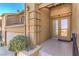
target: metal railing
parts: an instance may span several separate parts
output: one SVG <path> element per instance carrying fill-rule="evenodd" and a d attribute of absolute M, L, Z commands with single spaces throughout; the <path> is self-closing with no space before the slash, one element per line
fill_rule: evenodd
<path fill-rule="evenodd" d="M 78 56 L 79 54 L 78 52 L 77 41 L 76 42 L 77 37 L 76 33 L 72 33 L 72 38 L 71 39 L 73 43 L 73 56 Z"/>
<path fill-rule="evenodd" d="M 7 26 L 15 25 L 24 24 L 24 21 L 13 21 L 15 22 L 10 21 L 6 23 L 6 27 Z"/>

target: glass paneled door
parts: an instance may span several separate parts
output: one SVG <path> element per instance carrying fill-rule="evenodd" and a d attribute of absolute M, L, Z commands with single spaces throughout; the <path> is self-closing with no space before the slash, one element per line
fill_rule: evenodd
<path fill-rule="evenodd" d="M 53 26 L 52 27 L 53 32 L 52 33 L 53 37 L 58 37 L 58 19 L 54 19 L 52 23 Z"/>
<path fill-rule="evenodd" d="M 60 20 L 60 33 L 59 37 L 61 40 L 65 40 L 69 41 L 70 40 L 69 36 L 70 38 L 70 17 L 62 17 Z"/>
<path fill-rule="evenodd" d="M 67 19 L 63 18 L 61 20 L 61 36 L 67 36 L 67 35 L 68 23 Z"/>
<path fill-rule="evenodd" d="M 69 36 L 70 38 L 70 17 L 62 17 L 54 19 L 53 18 L 52 25 L 53 35 L 52 33 L 53 37 L 56 37 L 62 40 L 70 40 Z"/>

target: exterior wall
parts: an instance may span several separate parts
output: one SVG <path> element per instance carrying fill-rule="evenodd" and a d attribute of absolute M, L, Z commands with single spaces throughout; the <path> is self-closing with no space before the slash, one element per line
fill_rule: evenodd
<path fill-rule="evenodd" d="M 5 38 L 6 40 L 5 29 L 6 21 L 5 23 L 6 16 L 3 16 L 2 19 L 2 40 L 5 46 L 6 45 L 6 41 Z"/>
<path fill-rule="evenodd" d="M 76 18 L 75 20 L 76 16 L 76 4 L 72 4 L 72 32 L 76 33 L 76 27 L 77 29 L 76 24 L 76 20 L 75 22 Z M 75 27 L 75 28 L 74 29 L 74 27 Z"/>
<path fill-rule="evenodd" d="M 0 19 L 0 31 L 2 31 L 2 19 Z"/>
<path fill-rule="evenodd" d="M 41 8 L 43 9 L 40 9 L 41 14 L 40 19 L 41 17 L 41 21 L 40 25 L 41 23 L 40 30 L 41 30 L 40 37 L 40 43 L 44 42 L 46 40 L 50 37 L 50 23 L 49 25 L 50 21 L 49 23 L 50 20 L 49 15 L 50 17 L 49 9 L 45 8 Z"/>
<path fill-rule="evenodd" d="M 7 15 L 6 18 L 6 26 L 14 25 L 19 23 L 19 19 L 17 15 Z"/>
<path fill-rule="evenodd" d="M 28 5 L 29 9 L 28 11 L 26 11 L 26 21 L 27 19 L 26 23 L 27 29 L 26 30 L 27 36 L 29 36 L 31 38 L 33 46 L 34 45 L 36 45 L 41 43 L 49 38 L 49 9 L 43 8 L 45 9 L 39 9 L 41 10 L 38 9 L 39 5 L 40 4 L 28 4 L 26 5 L 27 7 Z M 26 6 L 26 10 L 27 10 L 27 8 Z"/>
<path fill-rule="evenodd" d="M 79 4 L 77 2 L 75 5 L 75 2 L 72 6 L 72 31 L 73 33 L 77 33 L 77 39 L 78 51 L 79 49 Z"/>
<path fill-rule="evenodd" d="M 2 18 L 1 16 L 0 23 L 0 41 L 2 41 Z"/>
<path fill-rule="evenodd" d="M 40 3 L 39 5 L 39 9 L 47 6 L 53 3 Z"/>
<path fill-rule="evenodd" d="M 10 34 L 8 34 L 9 31 L 10 33 L 16 33 L 14 35 L 18 35 L 19 33 L 22 33 L 23 35 L 25 35 L 25 25 L 21 23 L 21 20 L 20 19 L 19 16 L 21 16 L 22 17 L 24 15 L 24 13 L 21 14 L 20 15 L 16 14 L 15 16 L 14 14 L 6 14 L 2 16 L 2 39 L 4 44 L 6 45 L 9 43 L 9 36 L 11 39 Z M 9 35 L 7 36 L 7 35 Z M 13 37 L 12 38 L 13 38 Z"/>
<path fill-rule="evenodd" d="M 19 33 L 21 32 L 17 33 L 19 32 L 13 32 L 7 31 L 6 33 L 7 45 L 8 47 L 9 45 L 10 40 L 12 40 L 15 36 L 20 35 L 24 35 L 24 33 Z"/>
<path fill-rule="evenodd" d="M 18 14 L 20 23 L 24 24 L 24 18 L 25 20 L 24 16 L 25 18 L 24 11 L 22 11 L 22 12 Z"/>
<path fill-rule="evenodd" d="M 0 31 L 2 31 L 2 27 L 0 27 Z"/>
<path fill-rule="evenodd" d="M 38 6 L 37 8 L 38 5 L 36 4 L 32 4 L 34 3 L 30 4 L 30 3 L 26 5 L 26 21 L 27 19 L 26 24 L 26 28 L 27 26 L 26 30 L 27 36 L 30 37 L 31 40 L 33 45 L 36 45 L 38 40 L 38 37 L 37 36 L 39 32 L 39 30 L 37 30 L 37 27 L 39 27 L 39 25 L 37 25 L 37 22 L 38 18 L 36 16 L 38 12 L 37 10 Z M 27 10 L 27 6 L 29 6 L 29 10 Z"/>
<path fill-rule="evenodd" d="M 0 21 L 0 28 L 2 25 L 2 18 Z"/>
<path fill-rule="evenodd" d="M 19 25 L 21 26 L 13 26 L 15 27 L 10 26 L 6 27 L 6 31 L 12 32 L 23 33 L 25 34 L 25 26 L 23 25 Z"/>
<path fill-rule="evenodd" d="M 51 10 L 50 14 L 52 15 L 50 15 L 51 17 L 62 16 L 68 13 L 71 13 L 72 8 L 71 10 L 72 6 L 71 8 L 71 3 L 69 4 L 63 4 L 59 6 L 52 7 Z"/>

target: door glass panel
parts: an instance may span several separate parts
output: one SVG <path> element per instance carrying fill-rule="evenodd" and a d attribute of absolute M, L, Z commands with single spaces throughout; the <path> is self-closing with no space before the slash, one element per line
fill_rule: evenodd
<path fill-rule="evenodd" d="M 56 20 L 56 35 L 58 35 L 58 20 Z"/>
<path fill-rule="evenodd" d="M 58 35 L 58 20 L 53 20 L 53 34 L 54 36 Z"/>
<path fill-rule="evenodd" d="M 61 19 L 61 36 L 67 36 L 67 35 L 68 23 L 67 19 L 63 19 L 65 18 Z"/>

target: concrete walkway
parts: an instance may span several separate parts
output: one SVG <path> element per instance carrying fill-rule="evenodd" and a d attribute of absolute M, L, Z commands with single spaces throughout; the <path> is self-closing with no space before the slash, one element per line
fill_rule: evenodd
<path fill-rule="evenodd" d="M 59 41 L 56 39 L 50 39 L 41 44 L 42 46 L 41 50 L 40 51 L 40 56 L 72 56 L 72 42 L 63 42 Z M 8 48 L 4 46 L 5 47 L 0 47 L 0 56 L 13 56 L 15 54 L 13 52 L 9 51 L 8 52 Z"/>
<path fill-rule="evenodd" d="M 59 41 L 56 39 L 52 39 L 54 38 L 50 39 L 46 41 L 42 44 L 42 49 L 40 51 L 40 55 L 43 56 L 72 56 L 72 42 L 65 42 Z"/>
<path fill-rule="evenodd" d="M 2 48 L 0 45 L 0 56 L 13 56 L 15 54 L 13 52 L 9 51 L 8 52 L 8 48 L 4 46 Z"/>

